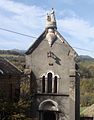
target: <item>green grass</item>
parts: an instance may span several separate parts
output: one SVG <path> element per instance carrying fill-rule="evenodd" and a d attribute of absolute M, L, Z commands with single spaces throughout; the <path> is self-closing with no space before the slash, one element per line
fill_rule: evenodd
<path fill-rule="evenodd" d="M 12 55 L 8 54 L 0 54 L 1 57 L 18 57 L 20 55 L 14 55 L 10 54 Z"/>
<path fill-rule="evenodd" d="M 87 108 L 88 107 L 80 107 L 80 113 Z"/>

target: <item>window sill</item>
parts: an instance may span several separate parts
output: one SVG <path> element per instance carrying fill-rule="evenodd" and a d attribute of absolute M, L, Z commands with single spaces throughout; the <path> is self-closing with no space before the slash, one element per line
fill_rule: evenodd
<path fill-rule="evenodd" d="M 37 93 L 34 95 L 41 96 L 64 96 L 69 97 L 69 94 L 65 94 L 57 93 Z"/>

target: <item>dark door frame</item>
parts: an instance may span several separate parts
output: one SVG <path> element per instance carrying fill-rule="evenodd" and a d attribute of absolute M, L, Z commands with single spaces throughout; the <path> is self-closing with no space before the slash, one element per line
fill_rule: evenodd
<path fill-rule="evenodd" d="M 59 117 L 59 113 L 57 111 L 43 110 L 42 111 L 39 111 L 39 120 L 50 120 L 49 118 L 49 115 L 51 116 L 51 120 L 58 120 Z M 45 116 L 43 116 L 47 114 L 47 116 L 48 118 L 45 118 Z M 52 116 L 51 116 L 52 113 Z M 48 115 L 48 114 L 50 114 Z"/>

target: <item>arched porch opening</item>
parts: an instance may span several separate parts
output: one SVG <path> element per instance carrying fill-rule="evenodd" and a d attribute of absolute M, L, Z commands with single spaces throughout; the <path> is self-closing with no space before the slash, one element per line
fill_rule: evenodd
<path fill-rule="evenodd" d="M 40 103 L 39 108 L 39 120 L 58 120 L 58 111 L 59 113 L 58 104 L 56 102 L 50 99 L 46 99 L 48 100 L 44 100 L 44 101 Z"/>

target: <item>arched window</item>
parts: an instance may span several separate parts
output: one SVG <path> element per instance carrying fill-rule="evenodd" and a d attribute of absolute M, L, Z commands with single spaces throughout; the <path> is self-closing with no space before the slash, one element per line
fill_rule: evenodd
<path fill-rule="evenodd" d="M 54 93 L 57 93 L 57 76 L 55 76 L 54 79 Z"/>
<path fill-rule="evenodd" d="M 42 93 L 45 93 L 45 76 L 43 76 L 42 79 Z"/>
<path fill-rule="evenodd" d="M 54 73 L 53 72 L 49 72 L 45 74 L 41 77 L 41 92 L 44 93 L 57 93 L 58 91 L 59 80 L 59 76 L 58 75 L 54 75 Z"/>
<path fill-rule="evenodd" d="M 48 73 L 47 80 L 47 93 L 51 93 L 52 91 L 52 73 Z"/>

